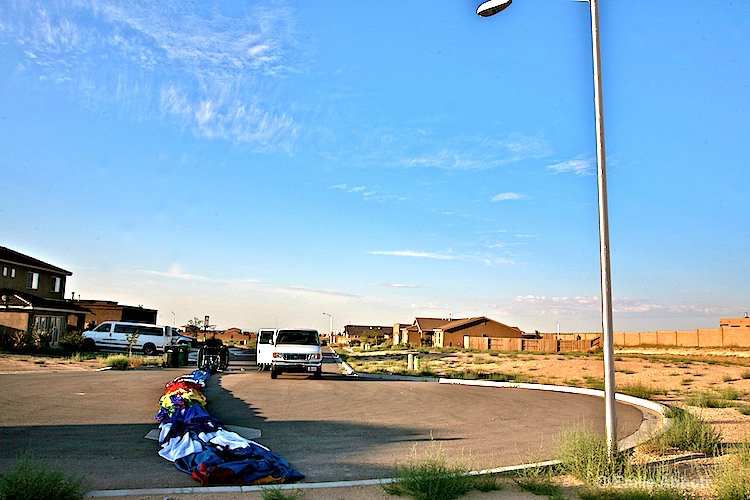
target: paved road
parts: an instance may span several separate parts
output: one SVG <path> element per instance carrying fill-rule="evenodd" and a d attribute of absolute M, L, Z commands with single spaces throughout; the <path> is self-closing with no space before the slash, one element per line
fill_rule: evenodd
<path fill-rule="evenodd" d="M 269 372 L 256 371 L 253 356 L 233 357 L 229 372 L 212 377 L 205 390 L 211 413 L 226 423 L 261 429 L 263 437 L 258 440 L 282 456 L 307 476 L 306 482 L 391 477 L 394 463 L 408 461 L 414 451 L 421 457 L 432 446 L 440 447 L 448 458 L 460 456 L 471 468 L 488 468 L 551 457 L 555 441 L 563 429 L 579 423 L 604 428 L 604 404 L 600 398 L 535 391 L 445 385 L 434 383 L 354 379 L 342 376 L 330 355 L 326 360 L 323 378 L 318 381 L 305 374 L 284 374 L 272 381 Z M 93 489 L 196 486 L 191 478 L 157 455 L 158 443 L 142 438 L 155 424 L 153 420 L 165 383 L 192 368 L 91 372 L 34 372 L 0 376 L 0 469 L 4 469 L 24 451 L 90 477 Z M 641 421 L 641 411 L 625 405 L 617 405 L 620 437 L 635 432 Z"/>

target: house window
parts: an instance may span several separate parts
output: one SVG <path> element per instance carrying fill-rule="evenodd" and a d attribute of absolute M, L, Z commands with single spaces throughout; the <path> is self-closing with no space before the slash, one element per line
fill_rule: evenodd
<path fill-rule="evenodd" d="M 8 266 L 3 266 L 2 276 L 5 277 L 7 277 L 9 272 L 9 270 Z"/>
<path fill-rule="evenodd" d="M 11 277 L 13 280 L 16 276 L 16 270 L 15 268 L 11 268 Z"/>
<path fill-rule="evenodd" d="M 51 279 L 51 286 L 50 291 L 59 293 L 61 290 L 61 285 L 62 281 L 60 277 L 53 276 Z"/>
<path fill-rule="evenodd" d="M 39 288 L 39 273 L 29 271 L 28 275 L 27 286 L 29 289 L 33 289 L 35 290 Z"/>

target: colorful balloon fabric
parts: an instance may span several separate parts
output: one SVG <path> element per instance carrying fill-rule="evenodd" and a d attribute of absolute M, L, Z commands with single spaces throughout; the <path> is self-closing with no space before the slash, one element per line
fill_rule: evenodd
<path fill-rule="evenodd" d="M 207 401 L 202 391 L 210 375 L 208 371 L 198 369 L 187 375 L 179 377 L 166 385 L 166 390 L 160 401 L 160 409 L 154 418 L 159 422 L 160 433 L 159 440 L 161 447 L 159 455 L 175 464 L 178 469 L 189 474 L 203 485 L 222 484 L 266 484 L 292 482 L 304 479 L 304 475 L 295 470 L 281 457 L 273 453 L 266 447 L 223 428 L 221 422 L 211 416 L 205 409 Z"/>

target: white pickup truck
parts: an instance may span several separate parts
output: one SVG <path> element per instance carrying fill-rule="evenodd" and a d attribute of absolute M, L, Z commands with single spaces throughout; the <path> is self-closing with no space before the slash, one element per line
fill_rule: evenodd
<path fill-rule="evenodd" d="M 276 379 L 282 372 L 299 372 L 312 373 L 314 378 L 320 378 L 322 374 L 322 357 L 320 337 L 317 331 L 313 329 L 279 329 L 274 336 L 273 350 L 271 362 L 271 378 Z"/>

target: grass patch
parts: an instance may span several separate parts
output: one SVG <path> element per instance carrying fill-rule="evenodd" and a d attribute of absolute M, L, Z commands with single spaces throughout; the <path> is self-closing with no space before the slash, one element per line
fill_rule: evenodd
<path fill-rule="evenodd" d="M 605 488 L 587 489 L 577 493 L 582 500 L 650 500 L 654 499 L 659 500 L 678 500 L 692 498 L 689 494 L 673 488 L 665 488 L 657 487 L 653 488 L 641 487 L 632 487 L 628 488 Z"/>
<path fill-rule="evenodd" d="M 619 451 L 610 459 L 605 437 L 596 434 L 589 430 L 580 427 L 564 432 L 561 438 L 556 456 L 561 462 L 561 468 L 564 473 L 572 476 L 589 485 L 595 485 L 600 483 L 602 479 L 611 478 L 624 475 L 628 463 L 627 456 Z"/>
<path fill-rule="evenodd" d="M 8 471 L 0 473 L 0 499 L 35 499 L 58 500 L 74 500 L 84 498 L 87 488 L 82 477 L 65 474 L 60 470 L 52 468 L 45 462 L 33 460 L 29 455 L 23 455 Z"/>
<path fill-rule="evenodd" d="M 603 390 L 605 389 L 605 380 L 597 377 L 589 376 L 584 376 L 583 378 L 587 387 L 592 389 Z"/>
<path fill-rule="evenodd" d="M 627 384 L 617 387 L 617 391 L 631 396 L 643 399 L 651 399 L 658 395 L 662 395 L 668 392 L 665 390 L 647 386 L 641 383 L 637 383 L 635 384 Z"/>
<path fill-rule="evenodd" d="M 750 445 L 747 443 L 743 443 L 734 449 L 726 461 L 719 466 L 713 469 L 711 476 L 715 497 L 719 499 L 745 499 L 750 498 Z"/>
<path fill-rule="evenodd" d="M 452 463 L 447 460 L 442 449 L 433 442 L 422 458 L 418 456 L 416 446 L 413 450 L 413 457 L 405 464 L 396 466 L 396 481 L 382 486 L 383 490 L 389 495 L 406 496 L 418 500 L 449 500 L 458 498 L 475 489 L 482 491 L 491 491 L 503 488 L 493 476 L 473 476 L 468 474 L 468 468 L 459 462 Z"/>
<path fill-rule="evenodd" d="M 744 415 L 750 415 L 750 406 L 745 406 L 737 408 L 738 412 L 739 412 Z"/>
<path fill-rule="evenodd" d="M 664 453 L 671 449 L 703 453 L 709 456 L 717 455 L 721 448 L 721 434 L 709 423 L 698 416 L 680 408 L 672 407 L 666 416 L 673 421 L 666 431 L 662 434 L 643 445 L 648 450 Z"/>
<path fill-rule="evenodd" d="M 529 493 L 540 496 L 545 496 L 551 499 L 563 499 L 562 488 L 553 481 L 554 474 L 553 469 L 533 467 L 518 471 L 514 481 L 521 489 Z"/>
<path fill-rule="evenodd" d="M 68 359 L 73 362 L 81 362 L 96 359 L 96 355 L 92 353 L 88 353 L 84 352 L 84 353 L 77 352 L 72 354 L 71 354 Z"/>
<path fill-rule="evenodd" d="M 110 355 L 100 360 L 103 365 L 110 367 L 114 369 L 123 370 L 127 370 L 130 366 L 130 359 L 127 355 L 121 354 L 115 355 Z"/>
<path fill-rule="evenodd" d="M 261 495 L 262 500 L 299 500 L 303 499 L 302 494 L 299 490 L 285 490 L 280 487 L 276 486 L 277 487 L 268 487 L 260 489 Z"/>
<path fill-rule="evenodd" d="M 741 378 L 747 380 L 745 379 L 750 379 L 750 370 L 746 369 L 747 370 L 743 370 L 740 375 Z"/>
<path fill-rule="evenodd" d="M 724 408 L 733 406 L 733 401 L 739 398 L 739 392 L 733 389 L 716 392 L 715 390 L 710 392 L 704 391 L 698 391 L 688 394 L 685 400 L 686 404 L 693 406 L 704 408 Z"/>
<path fill-rule="evenodd" d="M 474 476 L 473 487 L 477 490 L 481 492 L 486 493 L 492 491 L 499 491 L 503 489 L 504 485 L 498 481 L 497 477 L 492 475 L 488 475 Z"/>

